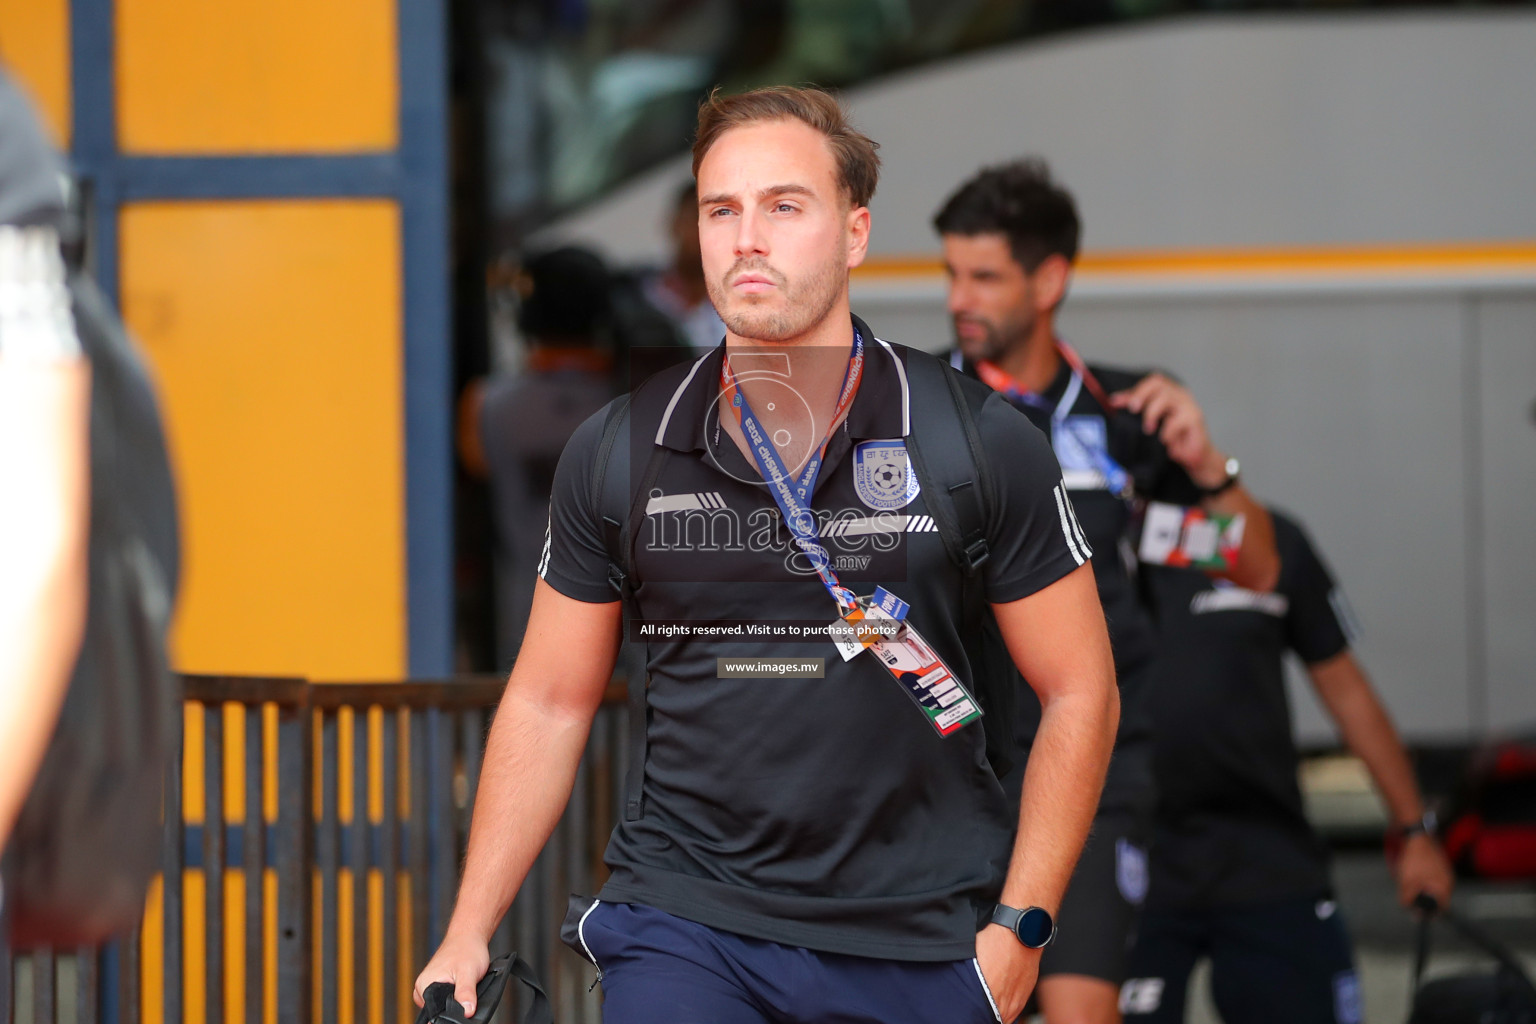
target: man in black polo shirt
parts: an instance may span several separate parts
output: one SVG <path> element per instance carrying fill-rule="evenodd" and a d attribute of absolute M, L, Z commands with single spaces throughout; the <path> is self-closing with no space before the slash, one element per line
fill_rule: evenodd
<path fill-rule="evenodd" d="M 1290 649 L 1306 664 L 1315 689 L 1350 747 L 1368 767 L 1395 822 L 1392 840 L 1400 899 L 1406 906 L 1422 891 L 1443 902 L 1451 895 L 1452 870 L 1434 837 L 1403 745 L 1349 647 L 1353 631 L 1343 596 L 1299 525 L 1277 512 L 1272 516 L 1282 569 L 1274 592 L 1255 592 L 1184 569 L 1148 568 L 1147 582 L 1160 622 L 1160 649 L 1155 676 L 1156 771 L 1159 788 L 1149 892 L 1121 1001 L 1127 1017 L 1139 1022 L 1183 1022 L 1189 974 L 1200 956 L 1210 956 L 1214 999 L 1224 1021 L 1358 1024 L 1362 1009 L 1349 938 L 1332 897 L 1325 846 L 1304 818 L 1282 661 Z"/>
<path fill-rule="evenodd" d="M 624 566 L 630 613 L 649 649 L 642 789 L 631 794 L 606 854 L 613 874 L 597 901 L 574 908 L 567 942 L 600 967 L 609 1021 L 725 1024 L 773 1021 L 1012 1021 L 1023 1008 L 1097 799 L 1118 714 L 1108 639 L 1085 551 L 1045 439 L 1006 403 L 920 354 L 880 340 L 848 311 L 847 273 L 863 259 L 879 160 L 826 93 L 784 88 L 710 99 L 701 109 L 695 152 L 703 257 L 712 298 L 728 329 L 723 345 L 691 364 L 661 372 L 637 390 L 629 407 L 627 437 L 605 449 L 606 414 L 577 430 L 557 469 L 548 538 L 527 634 L 489 739 L 463 883 L 446 939 L 417 984 L 452 979 L 463 1003 L 487 966 L 487 940 L 557 819 L 614 662 L 622 613 L 609 581 Z M 981 581 L 1001 633 L 1045 709 L 1023 789 L 1023 819 L 989 768 L 962 632 L 963 577 L 932 524 L 944 500 L 909 468 L 905 439 L 932 407 L 913 408 L 911 378 L 921 372 L 975 401 L 980 445 L 993 470 Z M 631 477 L 642 516 L 631 552 L 618 552 L 595 462 Z M 864 651 L 858 641 L 833 643 L 826 624 L 885 615 L 913 631 Z M 742 678 L 720 658 L 812 661 L 817 678 Z M 702 633 L 703 621 L 742 631 L 725 640 Z M 695 632 L 647 634 L 649 624 L 679 624 Z"/>
<path fill-rule="evenodd" d="M 1062 920 L 1072 922 L 1042 960 L 1039 1005 L 1050 1024 L 1105 1023 L 1118 1019 L 1117 1001 L 1136 910 L 1145 892 L 1147 833 L 1153 795 L 1146 683 L 1155 643 L 1154 624 L 1136 588 L 1133 520 L 1140 498 L 1198 507 L 1216 516 L 1244 515 L 1247 531 L 1230 576 L 1262 590 L 1273 584 L 1275 560 L 1269 517 L 1237 480 L 1237 465 L 1212 444 L 1199 408 L 1188 391 L 1166 377 L 1086 364 L 1055 331 L 1055 315 L 1067 291 L 1081 231 L 1074 201 L 1038 159 L 983 169 L 948 199 L 933 221 L 942 239 L 957 346 L 950 360 L 1007 398 L 1050 437 L 1093 557 L 1097 585 L 1110 629 L 1123 708 L 1115 751 L 1094 829 L 1066 896 Z M 1018 728 L 1025 763 L 1039 708 L 1025 699 Z"/>

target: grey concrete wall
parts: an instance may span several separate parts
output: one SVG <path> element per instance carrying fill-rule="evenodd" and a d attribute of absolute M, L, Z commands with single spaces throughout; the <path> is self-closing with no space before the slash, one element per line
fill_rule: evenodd
<path fill-rule="evenodd" d="M 1469 386 L 1478 392 L 1469 406 L 1474 415 L 1471 426 L 1479 432 L 1480 459 L 1475 465 L 1481 499 L 1474 540 L 1481 552 L 1483 605 L 1475 610 L 1483 625 L 1480 633 L 1487 681 L 1487 720 L 1493 728 L 1536 725 L 1536 300 L 1509 298 L 1480 301 L 1472 312 L 1476 346 L 1468 353 Z"/>
<path fill-rule="evenodd" d="M 929 251 L 928 217 L 955 182 L 978 164 L 1030 151 L 1045 155 L 1081 200 L 1088 248 L 1153 248 L 1524 237 L 1536 235 L 1536 203 L 1520 200 L 1536 190 L 1536 119 L 1529 110 L 1536 87 L 1536 13 L 1194 18 L 1080 36 L 923 72 L 856 96 L 852 111 L 882 146 L 888 164 L 875 209 L 879 252 Z"/>

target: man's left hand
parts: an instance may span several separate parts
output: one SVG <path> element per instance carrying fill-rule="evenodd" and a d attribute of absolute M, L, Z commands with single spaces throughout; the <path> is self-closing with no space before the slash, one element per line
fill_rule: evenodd
<path fill-rule="evenodd" d="M 1024 947 L 1010 930 L 996 924 L 990 924 L 976 935 L 977 963 L 1002 1020 L 1011 1024 L 1021 1015 L 1037 980 L 1041 951 Z"/>
<path fill-rule="evenodd" d="M 1143 378 L 1133 387 L 1110 396 L 1111 405 L 1141 416 L 1145 433 L 1158 435 L 1172 459 L 1185 469 L 1198 487 L 1216 487 L 1226 478 L 1225 457 L 1212 445 L 1201 409 L 1191 393 L 1180 384 L 1159 373 L 1153 373 Z"/>
<path fill-rule="evenodd" d="M 1439 843 L 1430 836 L 1420 833 L 1404 839 L 1393 868 L 1397 882 L 1400 902 L 1407 908 L 1420 893 L 1428 893 L 1443 907 L 1449 903 L 1454 883 L 1454 872 Z"/>

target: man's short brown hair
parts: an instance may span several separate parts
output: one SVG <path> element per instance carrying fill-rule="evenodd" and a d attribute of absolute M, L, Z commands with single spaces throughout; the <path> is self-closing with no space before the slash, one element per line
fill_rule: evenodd
<path fill-rule="evenodd" d="M 877 187 L 880 161 L 876 152 L 878 144 L 852 127 L 838 101 L 822 89 L 776 86 L 725 97 L 717 87 L 699 109 L 697 132 L 693 147 L 693 172 L 696 178 L 704 156 L 721 135 L 730 129 L 761 122 L 797 120 L 825 135 L 838 167 L 839 183 L 854 208 L 868 205 Z"/>

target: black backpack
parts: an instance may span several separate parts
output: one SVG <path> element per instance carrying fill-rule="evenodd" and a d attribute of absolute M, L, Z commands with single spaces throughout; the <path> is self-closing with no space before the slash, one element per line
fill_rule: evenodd
<path fill-rule="evenodd" d="M 88 277 L 71 278 L 74 318 L 81 345 L 91 364 L 89 594 L 83 643 L 56 729 L 11 838 L 12 859 L 5 897 L 11 909 L 13 943 L 19 947 L 93 944 L 137 923 L 141 916 L 148 883 L 158 867 L 161 848 L 161 797 L 166 770 L 181 743 L 180 685 L 168 666 L 165 642 L 179 574 L 176 505 L 168 457 L 151 383 L 118 318 Z"/>
<path fill-rule="evenodd" d="M 1421 913 L 1412 983 L 1410 1024 L 1536 1024 L 1536 988 L 1517 959 L 1509 950 L 1447 907 L 1441 908 L 1433 898 L 1421 894 L 1414 904 Z M 1430 930 L 1437 915 L 1496 962 L 1493 971 L 1471 971 L 1425 981 L 1423 977 L 1430 950 Z"/>
<path fill-rule="evenodd" d="M 911 351 L 905 363 L 910 395 L 911 433 L 903 440 L 945 549 L 962 574 L 962 639 L 972 666 L 975 695 L 982 705 L 987 759 L 998 779 L 1004 778 L 1013 766 L 1016 695 L 1022 680 L 1012 662 L 984 594 L 981 568 L 990 556 L 985 527 L 997 499 L 974 418 L 991 392 L 963 385 L 963 376 L 927 353 Z M 654 443 L 636 488 L 626 489 L 626 474 L 607 472 L 614 446 L 628 443 L 632 394 L 638 394 L 646 384 L 611 404 L 595 457 L 590 485 L 593 506 L 601 512 L 608 551 L 619 556 L 609 565 L 609 581 L 625 602 L 626 616 L 630 611 L 635 583 L 631 566 L 634 537 L 669 449 Z M 643 772 L 646 752 L 647 680 L 643 667 L 629 672 L 630 761 L 624 812 L 626 820 L 637 820 L 643 815 Z M 858 324 L 865 337 L 874 338 L 866 325 Z"/>

